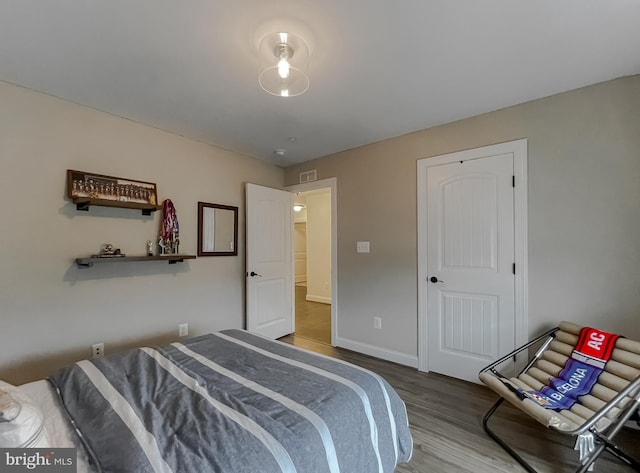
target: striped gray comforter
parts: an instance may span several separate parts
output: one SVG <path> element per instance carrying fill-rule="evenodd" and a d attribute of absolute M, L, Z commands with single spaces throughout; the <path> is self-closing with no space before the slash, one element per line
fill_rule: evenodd
<path fill-rule="evenodd" d="M 238 330 L 228 330 L 160 348 L 143 348 L 103 358 L 82 361 L 62 370 L 50 378 L 96 469 L 102 472 L 176 472 L 267 473 L 271 472 L 356 473 L 392 473 L 397 463 L 408 461 L 413 450 L 404 403 L 383 378 L 362 368 Z"/>

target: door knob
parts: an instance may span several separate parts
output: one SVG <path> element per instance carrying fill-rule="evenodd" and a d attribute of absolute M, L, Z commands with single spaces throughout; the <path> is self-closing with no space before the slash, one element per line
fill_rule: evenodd
<path fill-rule="evenodd" d="M 251 271 L 250 274 L 251 277 L 254 277 L 259 276 L 257 277 L 261 277 L 263 276 L 253 271 Z"/>
<path fill-rule="evenodd" d="M 431 284 L 432 283 L 436 283 L 441 282 L 439 283 L 444 283 L 444 281 L 440 280 L 438 280 L 438 278 L 434 276 L 433 275 L 430 279 Z"/>

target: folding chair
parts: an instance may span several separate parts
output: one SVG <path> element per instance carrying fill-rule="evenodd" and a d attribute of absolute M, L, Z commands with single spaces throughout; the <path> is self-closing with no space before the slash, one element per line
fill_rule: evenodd
<path fill-rule="evenodd" d="M 561 322 L 559 326 L 545 333 L 496 361 L 479 372 L 480 380 L 501 396 L 484 417 L 483 426 L 486 432 L 529 473 L 537 473 L 535 469 L 519 455 L 489 427 L 488 422 L 505 400 L 547 427 L 559 432 L 576 438 L 576 449 L 580 451 L 580 465 L 575 473 L 583 473 L 593 468 L 593 463 L 604 450 L 608 451 L 630 466 L 636 471 L 640 471 L 640 462 L 621 450 L 613 441 L 628 420 L 637 414 L 640 403 L 640 343 L 621 337 L 616 340 L 608 361 L 588 394 L 578 397 L 576 403 L 568 409 L 554 410 L 543 407 L 538 401 L 531 399 L 541 390 L 550 384 L 550 379 L 558 376 L 574 352 L 582 327 L 568 322 Z M 500 373 L 496 367 L 513 361 L 520 352 L 539 346 L 535 354 L 517 376 L 508 378 Z"/>

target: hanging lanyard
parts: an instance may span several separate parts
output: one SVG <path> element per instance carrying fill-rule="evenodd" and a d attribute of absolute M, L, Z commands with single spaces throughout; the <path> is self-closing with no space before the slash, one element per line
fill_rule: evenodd
<path fill-rule="evenodd" d="M 161 238 L 165 241 L 173 241 L 179 238 L 179 225 L 174 205 L 170 199 L 165 199 L 163 205 L 163 218 L 161 226 Z"/>

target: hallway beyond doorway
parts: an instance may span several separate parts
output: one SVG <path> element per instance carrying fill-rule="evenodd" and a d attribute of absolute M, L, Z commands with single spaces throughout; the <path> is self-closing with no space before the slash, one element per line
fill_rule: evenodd
<path fill-rule="evenodd" d="M 306 301 L 306 297 L 307 289 L 306 285 L 298 284 L 295 287 L 295 337 L 305 338 L 331 345 L 331 305 L 322 303 Z"/>

